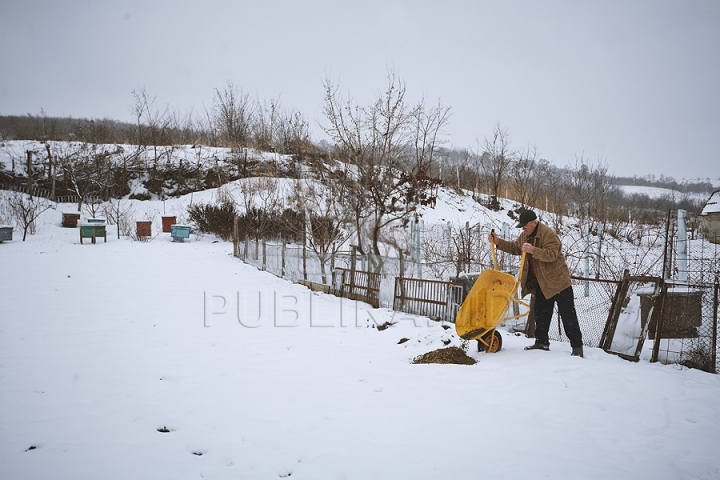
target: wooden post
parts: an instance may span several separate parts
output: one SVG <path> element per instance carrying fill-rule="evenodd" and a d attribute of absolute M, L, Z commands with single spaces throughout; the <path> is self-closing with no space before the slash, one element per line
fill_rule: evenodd
<path fill-rule="evenodd" d="M 238 247 L 239 241 L 239 219 L 236 215 L 234 218 L 233 233 L 233 256 L 237 258 L 238 257 L 239 257 Z"/>
<path fill-rule="evenodd" d="M 330 266 L 331 276 L 333 271 L 334 273 L 335 268 L 335 257 L 336 247 L 336 243 L 334 242 L 332 247 L 331 256 L 331 264 Z"/>
<path fill-rule="evenodd" d="M 303 237 L 302 256 L 303 278 L 306 282 L 308 278 L 307 271 L 307 244 L 308 240 L 307 233 L 307 229 L 303 229 Z"/>
<path fill-rule="evenodd" d="M 262 260 L 262 271 L 266 271 L 267 269 L 267 254 L 266 245 L 266 241 L 263 237 L 262 244 L 262 255 L 263 253 Z"/>
<path fill-rule="evenodd" d="M 281 246 L 281 278 L 285 278 L 286 264 L 285 265 L 286 251 L 286 245 L 285 241 L 282 237 L 282 233 L 280 236 Z"/>
<path fill-rule="evenodd" d="M 29 150 L 25 153 L 27 153 L 27 193 L 32 199 L 32 164 L 33 152 Z"/>
<path fill-rule="evenodd" d="M 359 247 L 353 246 L 352 259 L 352 267 L 350 273 L 350 290 L 354 292 L 354 286 L 356 267 L 356 252 L 358 248 Z M 347 282 L 343 281 L 343 285 Z"/>
<path fill-rule="evenodd" d="M 55 175 L 57 166 L 53 164 L 52 153 L 49 144 L 50 143 L 46 143 L 45 145 L 48 156 L 49 168 L 49 173 L 52 178 L 52 184 L 50 196 L 50 200 L 55 201 L 56 179 L 56 175 Z"/>
<path fill-rule="evenodd" d="M 399 252 L 399 277 L 403 278 L 405 276 L 404 273 L 404 258 L 402 249 L 400 247 Z"/>

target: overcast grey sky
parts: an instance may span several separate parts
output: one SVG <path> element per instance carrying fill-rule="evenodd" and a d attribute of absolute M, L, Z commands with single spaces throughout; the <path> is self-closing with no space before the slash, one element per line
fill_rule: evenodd
<path fill-rule="evenodd" d="M 161 108 L 166 105 L 182 114 L 211 107 L 214 88 L 224 88 L 229 81 L 261 100 L 279 99 L 284 107 L 302 112 L 314 125 L 322 121 L 323 79 L 331 78 L 360 104 L 367 104 L 385 86 L 388 69 L 394 69 L 405 82 L 412 103 L 423 95 L 432 104 L 439 99 L 454 112 L 446 136 L 450 146 L 475 149 L 498 123 L 509 132 L 514 149 L 536 145 L 541 156 L 560 166 L 572 165 L 580 154 L 594 162 L 605 161 L 614 175 L 662 175 L 682 178 L 720 178 L 720 0 L 470 0 L 462 1 L 386 0 L 234 1 L 142 0 L 136 1 L 0 0 L 0 115 L 39 114 L 42 108 L 47 115 L 132 120 L 133 89 L 145 88 Z"/>

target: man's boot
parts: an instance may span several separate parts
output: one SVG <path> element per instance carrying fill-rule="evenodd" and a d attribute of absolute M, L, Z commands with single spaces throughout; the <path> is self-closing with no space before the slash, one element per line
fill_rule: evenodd
<path fill-rule="evenodd" d="M 573 347 L 572 350 L 571 356 L 575 356 L 584 357 L 583 352 L 583 347 L 581 346 L 579 347 Z"/>
<path fill-rule="evenodd" d="M 544 344 L 536 340 L 536 341 L 533 345 L 527 346 L 523 349 L 526 350 L 540 350 L 549 351 L 549 344 Z"/>

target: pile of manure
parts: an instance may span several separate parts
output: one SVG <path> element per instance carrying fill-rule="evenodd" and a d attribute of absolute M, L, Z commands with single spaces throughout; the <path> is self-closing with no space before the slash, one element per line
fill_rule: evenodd
<path fill-rule="evenodd" d="M 428 352 L 413 359 L 412 364 L 428 364 L 432 363 L 443 364 L 451 364 L 472 365 L 476 363 L 476 360 L 466 354 L 464 350 L 456 346 L 452 346 Z"/>

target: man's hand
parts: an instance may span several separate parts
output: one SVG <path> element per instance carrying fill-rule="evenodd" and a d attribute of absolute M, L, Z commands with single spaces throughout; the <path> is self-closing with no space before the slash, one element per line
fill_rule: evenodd
<path fill-rule="evenodd" d="M 499 239 L 494 233 L 490 233 L 488 237 L 488 241 L 497 245 L 499 244 Z"/>
<path fill-rule="evenodd" d="M 534 247 L 532 244 L 528 243 L 524 243 L 521 248 L 523 252 L 526 252 L 532 255 L 534 252 Z"/>

